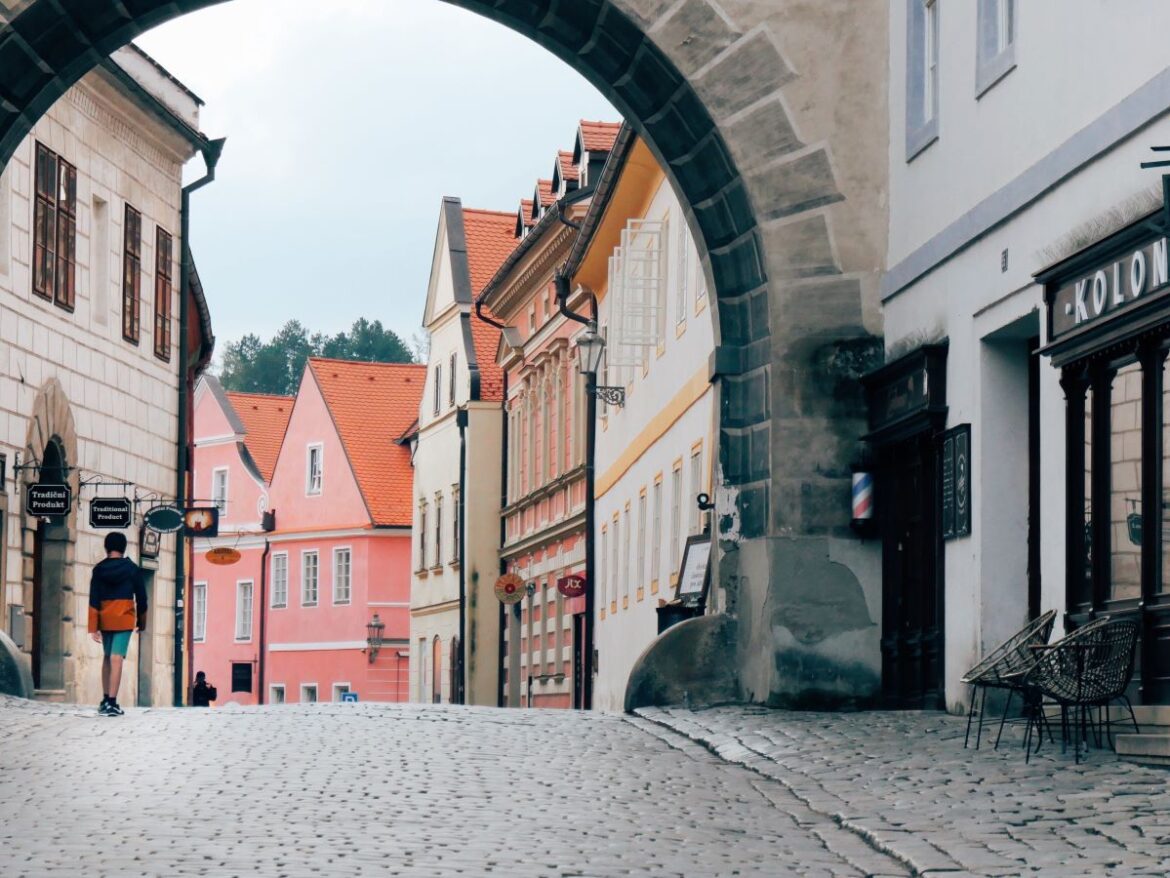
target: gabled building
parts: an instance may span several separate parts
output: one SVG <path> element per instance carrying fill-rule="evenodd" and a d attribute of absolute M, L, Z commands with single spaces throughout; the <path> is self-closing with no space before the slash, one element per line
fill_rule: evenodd
<path fill-rule="evenodd" d="M 492 588 L 499 573 L 503 374 L 496 360 L 500 331 L 472 314 L 474 301 L 515 246 L 519 220 L 516 214 L 466 209 L 457 198 L 443 199 L 423 322 L 430 341 L 425 387 L 416 424 L 405 439 L 412 448 L 414 471 L 414 526 L 411 599 L 412 701 L 494 705 L 498 703 L 499 607 Z"/>
<path fill-rule="evenodd" d="M 195 394 L 194 421 L 195 440 L 193 494 L 196 504 L 209 503 L 219 511 L 219 538 L 193 540 L 189 611 L 191 627 L 190 673 L 201 671 L 218 687 L 221 703 L 260 704 L 258 685 L 261 607 L 256 597 L 265 579 L 265 563 L 268 540 L 263 528 L 269 508 L 272 477 L 294 402 L 293 397 L 225 392 L 215 376 L 207 375 L 200 381 Z M 215 546 L 235 548 L 241 559 L 232 565 L 213 564 L 206 558 L 206 550 Z"/>
<path fill-rule="evenodd" d="M 408 450 L 397 441 L 416 418 L 425 376 L 423 366 L 314 359 L 309 360 L 295 399 L 215 392 L 212 381 L 199 406 L 201 442 L 197 448 L 196 481 L 224 511 L 218 538 L 199 541 L 199 548 L 231 547 L 244 557 L 234 565 L 219 568 L 197 559 L 192 609 L 194 630 L 204 636 L 196 642 L 194 671 L 205 670 L 223 702 L 268 703 L 338 700 L 351 691 L 362 700 L 405 701 L 408 694 L 408 625 L 412 476 Z"/>
<path fill-rule="evenodd" d="M 537 182 L 530 216 L 516 216 L 516 229 L 529 227 L 479 298 L 509 330 L 501 338 L 499 362 L 505 372 L 506 472 L 502 566 L 525 582 L 527 596 L 504 613 L 504 657 L 505 703 L 512 706 L 587 707 L 588 697 L 582 670 L 585 664 L 585 597 L 562 594 L 557 585 L 585 576 L 584 393 L 569 341 L 579 326 L 559 313 L 553 278 L 570 253 L 578 231 L 569 223 L 580 222 L 588 207 L 588 193 L 578 191 L 587 168 L 580 162 L 604 164 L 619 126 L 613 126 L 607 143 L 596 123 L 582 122 L 577 134 L 578 151 L 568 163 L 565 152 L 556 155 L 553 180 Z M 570 304 L 577 309 L 588 308 L 588 296 Z"/>

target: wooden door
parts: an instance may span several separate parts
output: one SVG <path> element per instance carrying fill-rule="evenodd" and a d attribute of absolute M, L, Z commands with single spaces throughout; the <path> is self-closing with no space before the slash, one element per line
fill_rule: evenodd
<path fill-rule="evenodd" d="M 880 477 L 877 501 L 883 523 L 883 628 L 882 632 L 883 696 L 889 707 L 912 708 L 935 708 L 943 706 L 942 674 L 943 658 L 941 551 L 938 508 L 936 444 L 929 435 L 917 436 L 890 448 Z"/>

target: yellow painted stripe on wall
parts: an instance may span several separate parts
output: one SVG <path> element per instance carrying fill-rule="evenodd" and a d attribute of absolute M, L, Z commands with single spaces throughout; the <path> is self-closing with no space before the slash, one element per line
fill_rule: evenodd
<path fill-rule="evenodd" d="M 595 499 L 601 499 L 629 470 L 676 422 L 711 390 L 708 369 L 704 364 L 683 386 L 670 401 L 652 419 L 627 447 L 609 469 L 597 478 L 595 485 Z"/>

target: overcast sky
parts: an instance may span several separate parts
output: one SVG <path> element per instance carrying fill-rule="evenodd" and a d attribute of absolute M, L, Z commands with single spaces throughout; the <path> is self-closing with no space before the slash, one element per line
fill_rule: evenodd
<path fill-rule="evenodd" d="M 361 316 L 382 320 L 407 340 L 420 326 L 441 197 L 455 194 L 469 207 L 511 210 L 530 194 L 538 177 L 551 177 L 556 149 L 571 148 L 578 119 L 620 119 L 605 99 L 573 70 L 526 38 L 466 11 L 432 0 L 236 0 L 174 20 L 142 36 L 137 43 L 206 101 L 200 124 L 207 136 L 229 138 L 214 184 L 193 195 L 192 246 L 208 296 L 219 347 L 248 331 L 268 336 L 294 316 L 315 331 L 337 332 Z M 188 178 L 203 173 L 198 158 L 188 166 Z"/>

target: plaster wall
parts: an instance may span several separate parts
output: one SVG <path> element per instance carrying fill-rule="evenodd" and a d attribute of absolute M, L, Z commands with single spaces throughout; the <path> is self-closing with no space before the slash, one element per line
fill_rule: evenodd
<path fill-rule="evenodd" d="M 155 229 L 160 226 L 175 236 L 171 314 L 178 314 L 179 203 L 182 167 L 192 151 L 124 95 L 103 72 L 92 72 L 60 98 L 19 146 L 0 179 L 0 454 L 6 456 L 11 479 L 2 489 L 9 499 L 0 545 L 0 626 L 9 630 L 10 606 L 24 608 L 16 631 L 7 631 L 28 649 L 32 623 L 32 524 L 23 517 L 20 484 L 37 480 L 35 471 L 13 474 L 17 453 L 26 465 L 54 433 L 73 433 L 66 445 L 75 500 L 61 581 L 48 586 L 65 590 L 62 619 L 64 699 L 89 703 L 99 701 L 101 648 L 86 636 L 89 568 L 103 557 L 104 531 L 89 529 L 87 500 L 100 491 L 79 488 L 79 478 L 133 483 L 140 495 L 162 498 L 174 495 L 178 393 L 176 345 L 168 363 L 153 356 Z M 31 290 L 34 142 L 39 141 L 77 167 L 76 303 L 72 313 L 34 296 Z M 131 705 L 143 698 L 156 705 L 171 703 L 174 601 L 174 538 L 163 536 L 161 553 L 151 579 L 146 660 L 150 692 L 139 693 L 139 675 L 132 670 L 123 679 L 122 700 Z M 142 212 L 142 339 L 137 346 L 122 339 L 121 299 L 124 204 L 131 203 Z M 133 638 L 127 668 L 135 669 L 143 640 Z M 101 495 L 133 495 L 135 487 L 100 489 Z M 138 531 L 128 531 L 131 558 L 138 559 Z"/>

